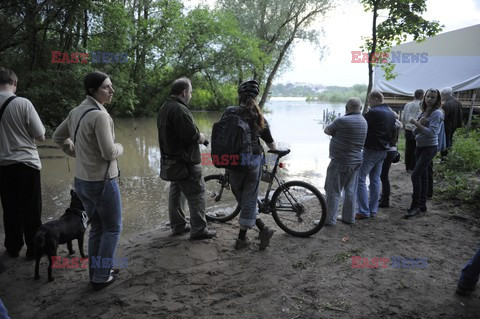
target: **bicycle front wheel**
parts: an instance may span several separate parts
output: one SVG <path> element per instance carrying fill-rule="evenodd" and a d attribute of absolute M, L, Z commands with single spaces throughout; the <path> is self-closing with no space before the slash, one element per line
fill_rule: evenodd
<path fill-rule="evenodd" d="M 240 207 L 239 207 L 231 189 L 231 187 L 225 175 L 219 174 L 204 176 L 205 183 L 206 199 L 206 219 L 212 221 L 226 222 L 236 217 L 240 211 Z"/>
<path fill-rule="evenodd" d="M 324 197 L 317 188 L 310 184 L 300 181 L 289 181 L 277 188 L 272 197 L 271 203 L 272 209 L 272 215 L 275 221 L 282 230 L 294 236 L 307 237 L 317 233 L 324 225 L 326 218 L 326 203 Z"/>

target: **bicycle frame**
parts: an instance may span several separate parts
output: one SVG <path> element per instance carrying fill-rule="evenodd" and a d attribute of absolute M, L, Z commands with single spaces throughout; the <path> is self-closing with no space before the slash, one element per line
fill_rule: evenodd
<path fill-rule="evenodd" d="M 280 159 L 280 155 L 279 157 L 277 153 L 275 163 L 271 172 L 269 172 L 271 178 L 270 182 L 268 182 L 267 190 L 266 190 L 264 198 L 260 199 L 257 198 L 258 208 L 259 212 L 263 213 L 268 214 L 270 213 L 272 209 L 270 201 L 270 193 L 272 190 L 272 186 L 275 180 L 279 188 L 283 188 L 284 181 L 279 179 L 276 175 L 277 172 Z M 266 167 L 265 163 L 261 164 Z"/>

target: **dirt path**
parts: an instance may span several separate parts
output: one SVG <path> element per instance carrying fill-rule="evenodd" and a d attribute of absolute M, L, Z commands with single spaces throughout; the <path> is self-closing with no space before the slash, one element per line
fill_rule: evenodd
<path fill-rule="evenodd" d="M 173 238 L 166 229 L 157 229 L 121 242 L 117 256 L 129 258 L 128 268 L 121 270 L 118 282 L 99 292 L 93 292 L 88 285 L 87 269 L 54 269 L 55 282 L 46 282 L 46 258 L 42 259 L 40 281 L 33 281 L 34 262 L 0 257 L 7 270 L 0 275 L 0 295 L 13 318 L 166 318 L 365 318 L 375 316 L 379 318 L 477 318 L 480 311 L 480 291 L 475 292 L 470 298 L 457 297 L 454 293 L 460 269 L 479 247 L 480 231 L 472 219 L 447 203 L 434 200 L 428 203 L 428 212 L 423 216 L 406 220 L 402 218 L 410 200 L 411 183 L 400 162 L 391 171 L 392 189 L 391 208 L 381 210 L 376 219 L 357 222 L 353 227 L 340 223 L 333 227 L 325 227 L 316 235 L 307 239 L 291 237 L 278 228 L 270 216 L 265 216 L 265 221 L 277 230 L 269 247 L 264 251 L 257 251 L 257 244 L 244 251 L 232 250 L 237 230 L 235 222 L 211 225 L 218 231 L 218 238 L 212 241 L 190 242 L 187 235 Z M 366 269 L 352 268 L 352 255 L 371 259 L 375 257 L 389 259 L 388 268 Z M 392 259 L 396 256 L 411 258 L 428 258 L 427 268 L 392 268 Z M 66 247 L 61 247 L 60 253 L 66 257 Z"/>

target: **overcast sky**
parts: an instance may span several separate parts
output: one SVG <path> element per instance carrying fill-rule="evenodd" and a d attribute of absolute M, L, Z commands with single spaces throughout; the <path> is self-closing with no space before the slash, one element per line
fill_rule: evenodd
<path fill-rule="evenodd" d="M 320 54 L 313 46 L 307 43 L 296 43 L 292 58 L 291 69 L 276 78 L 276 83 L 297 82 L 304 82 L 328 85 L 351 86 L 355 84 L 368 84 L 368 77 L 367 64 L 361 63 L 351 63 L 351 52 L 360 50 L 362 36 L 371 36 L 371 14 L 363 12 L 363 7 L 356 1 L 341 1 L 348 4 L 339 7 L 329 14 L 323 23 L 325 33 L 323 42 L 328 49 L 321 62 L 319 58 Z M 480 0 L 456 0 L 455 2 L 446 0 L 427 0 L 427 6 L 428 10 L 424 16 L 428 20 L 436 20 L 445 26 L 442 32 L 451 31 L 480 23 Z"/>

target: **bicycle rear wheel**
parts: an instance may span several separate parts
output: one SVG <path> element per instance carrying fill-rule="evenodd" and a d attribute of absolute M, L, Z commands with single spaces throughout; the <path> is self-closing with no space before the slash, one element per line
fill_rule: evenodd
<path fill-rule="evenodd" d="M 320 191 L 312 185 L 301 181 L 289 181 L 279 187 L 272 196 L 271 204 L 272 210 L 272 216 L 279 227 L 289 234 L 300 237 L 307 237 L 316 233 L 323 227 L 326 219 L 326 203 L 324 198 Z"/>
<path fill-rule="evenodd" d="M 226 222 L 236 217 L 240 211 L 240 209 L 234 196 L 229 183 L 224 174 L 216 174 L 204 177 L 205 182 L 206 200 L 206 219 L 212 221 Z"/>

